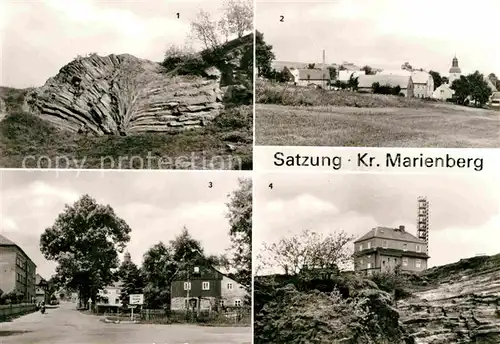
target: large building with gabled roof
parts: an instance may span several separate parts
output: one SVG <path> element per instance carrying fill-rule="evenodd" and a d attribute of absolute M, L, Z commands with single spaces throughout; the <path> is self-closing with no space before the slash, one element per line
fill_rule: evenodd
<path fill-rule="evenodd" d="M 387 272 L 392 271 L 399 266 L 402 271 L 417 272 L 427 269 L 427 262 L 429 257 L 427 254 L 427 244 L 423 241 L 405 230 L 404 225 L 397 228 L 379 227 L 374 228 L 354 242 L 355 250 L 354 254 L 355 266 L 355 271 L 374 272 Z"/>

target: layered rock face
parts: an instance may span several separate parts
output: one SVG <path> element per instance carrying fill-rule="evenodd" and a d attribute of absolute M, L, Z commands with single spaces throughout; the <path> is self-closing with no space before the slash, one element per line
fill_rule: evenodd
<path fill-rule="evenodd" d="M 62 68 L 56 76 L 48 80 L 45 85 L 30 92 L 25 99 L 24 110 L 36 114 L 58 126 L 69 130 L 90 133 L 94 135 L 127 135 L 140 132 L 173 132 L 202 126 L 217 117 L 223 107 L 222 102 L 223 94 L 219 87 L 219 77 L 206 78 L 195 76 L 169 76 L 161 65 L 126 54 L 122 55 L 111 55 L 104 57 L 93 54 L 88 57 L 76 59 Z"/>
<path fill-rule="evenodd" d="M 414 336 L 416 344 L 458 344 L 467 343 L 496 344 L 500 343 L 500 264 L 493 264 L 489 263 L 481 268 L 450 272 L 449 278 L 441 279 L 439 286 L 417 291 L 412 298 L 399 302 L 398 306 L 403 324 Z"/>

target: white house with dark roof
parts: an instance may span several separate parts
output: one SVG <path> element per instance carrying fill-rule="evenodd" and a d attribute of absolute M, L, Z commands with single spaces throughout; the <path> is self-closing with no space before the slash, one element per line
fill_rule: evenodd
<path fill-rule="evenodd" d="M 319 86 L 325 89 L 330 80 L 330 72 L 326 69 L 305 69 L 289 68 L 285 68 L 283 71 L 289 74 L 292 83 L 298 86 Z"/>
<path fill-rule="evenodd" d="M 377 82 L 382 86 L 388 86 L 395 87 L 399 86 L 401 89 L 401 93 L 406 97 L 413 97 L 414 88 L 413 81 L 411 76 L 395 75 L 377 74 L 375 75 L 360 75 L 358 79 L 358 90 L 362 92 L 372 92 L 373 90 L 372 85 Z"/>
<path fill-rule="evenodd" d="M 413 89 L 414 97 L 423 98 L 428 98 L 432 97 L 434 89 L 434 80 L 431 74 L 425 71 L 418 70 L 410 71 L 401 69 L 399 70 L 384 70 L 377 74 L 384 75 L 393 75 L 400 76 L 411 77 L 414 86 Z"/>
<path fill-rule="evenodd" d="M 404 225 L 397 228 L 379 227 L 374 228 L 354 242 L 355 271 L 364 271 L 370 273 L 374 271 L 383 272 L 392 271 L 398 266 L 404 271 L 418 272 L 427 269 L 427 261 L 429 257 L 427 254 L 427 244 L 423 241 L 405 230 Z"/>
<path fill-rule="evenodd" d="M 490 105 L 491 107 L 500 109 L 500 92 L 493 92 L 493 93 L 490 98 Z"/>

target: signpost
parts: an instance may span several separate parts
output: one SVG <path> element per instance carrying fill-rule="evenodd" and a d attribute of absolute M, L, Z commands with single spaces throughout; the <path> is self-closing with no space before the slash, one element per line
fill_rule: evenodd
<path fill-rule="evenodd" d="M 140 305 L 142 306 L 144 302 L 144 295 L 142 294 L 130 294 L 129 297 L 129 306 L 131 309 L 131 319 L 133 322 L 133 310 L 138 306 L 136 305 Z"/>

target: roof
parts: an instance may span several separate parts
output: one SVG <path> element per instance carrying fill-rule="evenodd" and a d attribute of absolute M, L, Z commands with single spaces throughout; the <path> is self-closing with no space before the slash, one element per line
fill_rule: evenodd
<path fill-rule="evenodd" d="M 375 238 L 379 238 L 397 240 L 415 243 L 421 244 L 425 244 L 424 240 L 419 239 L 415 236 L 404 230 L 400 230 L 397 228 L 381 227 L 377 227 L 372 229 L 367 233 L 360 238 L 355 241 L 356 243 L 370 239 Z"/>
<path fill-rule="evenodd" d="M 495 86 L 487 76 L 484 76 L 484 79 L 488 86 L 491 90 L 492 92 L 496 92 L 497 90 L 497 88 Z"/>
<path fill-rule="evenodd" d="M 299 78 L 302 80 L 306 80 L 310 79 L 311 80 L 329 80 L 330 78 L 330 74 L 328 70 L 324 69 L 323 70 L 319 69 L 298 69 L 299 74 Z"/>
<path fill-rule="evenodd" d="M 416 70 L 414 71 L 410 71 L 401 69 L 399 70 L 383 70 L 380 74 L 386 75 L 390 75 L 403 76 L 407 77 L 411 76 L 412 78 L 413 83 L 421 84 L 425 84 L 430 80 L 429 78 L 431 77 L 429 73 L 425 71 Z"/>
<path fill-rule="evenodd" d="M 36 265 L 30 257 L 26 254 L 22 248 L 15 243 L 9 239 L 2 235 L 0 235 L 0 246 L 13 246 L 15 247 L 23 253 L 31 262 L 36 268 Z"/>
<path fill-rule="evenodd" d="M 500 92 L 493 92 L 491 96 L 491 99 L 500 99 Z"/>
<path fill-rule="evenodd" d="M 16 244 L 9 239 L 5 237 L 2 235 L 0 235 L 0 246 L 17 246 L 17 244 Z"/>
<path fill-rule="evenodd" d="M 374 82 L 378 82 L 382 86 L 388 85 L 392 87 L 398 86 L 402 89 L 407 89 L 409 84 L 412 79 L 410 76 L 391 75 L 381 74 L 374 75 L 360 75 L 358 81 L 358 88 L 371 88 Z"/>
<path fill-rule="evenodd" d="M 338 75 L 337 78 L 339 81 L 346 82 L 348 81 L 351 75 L 353 75 L 353 77 L 356 77 L 363 74 L 364 76 L 364 72 L 357 71 L 343 70 L 342 71 L 338 71 Z"/>

